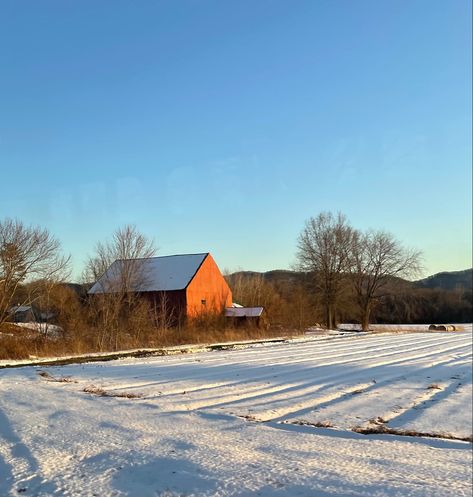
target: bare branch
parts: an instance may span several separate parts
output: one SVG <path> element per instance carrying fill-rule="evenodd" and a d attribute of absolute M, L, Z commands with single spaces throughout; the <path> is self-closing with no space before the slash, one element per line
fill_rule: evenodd
<path fill-rule="evenodd" d="M 45 229 L 35 226 L 26 226 L 20 220 L 7 219 L 0 222 L 0 324 L 6 320 L 15 295 L 20 285 L 38 279 L 45 281 L 58 281 L 68 276 L 70 257 L 63 257 L 60 252 L 60 242 Z"/>
<path fill-rule="evenodd" d="M 422 256 L 420 251 L 406 248 L 389 233 L 382 231 L 369 231 L 365 233 L 357 232 L 353 238 L 350 252 L 351 256 L 351 266 L 352 280 L 361 316 L 362 329 L 366 331 L 369 327 L 371 311 L 386 294 L 386 289 L 396 282 L 396 278 L 411 278 L 420 273 Z"/>

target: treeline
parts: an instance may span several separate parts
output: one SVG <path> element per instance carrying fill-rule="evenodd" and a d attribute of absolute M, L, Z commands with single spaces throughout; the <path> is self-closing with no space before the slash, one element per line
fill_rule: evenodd
<path fill-rule="evenodd" d="M 317 277 L 309 273 L 282 271 L 281 272 L 257 273 L 240 272 L 228 275 L 227 279 L 234 290 L 234 300 L 243 305 L 265 305 L 268 320 L 275 326 L 294 328 L 306 328 L 317 323 L 325 326 L 324 298 L 317 290 L 318 285 L 312 280 Z M 386 295 L 377 302 L 372 311 L 371 320 L 372 324 L 419 324 L 442 323 L 464 323 L 471 322 L 473 310 L 472 288 L 458 288 L 451 290 L 439 288 L 424 288 L 408 281 L 393 278 L 385 289 Z M 349 275 L 345 275 L 344 292 L 339 296 L 336 314 L 336 324 L 345 323 L 360 323 L 360 311 L 356 303 L 356 296 L 352 289 Z"/>
<path fill-rule="evenodd" d="M 459 288 L 451 290 L 436 288 L 432 289 L 411 287 L 402 291 L 394 291 L 391 295 L 387 295 L 376 311 L 375 318 L 377 323 L 411 323 L 415 324 L 432 323 L 466 323 L 471 322 L 473 313 L 473 301 L 472 290 Z"/>

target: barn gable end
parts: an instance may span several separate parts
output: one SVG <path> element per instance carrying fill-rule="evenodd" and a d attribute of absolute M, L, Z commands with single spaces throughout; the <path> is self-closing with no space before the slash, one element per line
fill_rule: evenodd
<path fill-rule="evenodd" d="M 186 313 L 188 317 L 195 317 L 207 313 L 219 313 L 232 304 L 232 294 L 230 289 L 213 258 L 209 253 L 203 261 L 194 276 L 191 280 L 186 289 L 186 300 L 187 306 Z"/>

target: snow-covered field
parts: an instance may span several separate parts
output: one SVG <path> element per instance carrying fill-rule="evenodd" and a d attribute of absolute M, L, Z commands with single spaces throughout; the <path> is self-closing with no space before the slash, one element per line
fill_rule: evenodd
<path fill-rule="evenodd" d="M 188 496 L 192 495 L 285 496 L 471 496 L 471 443 L 446 439 L 472 437 L 472 337 L 470 324 L 463 332 L 433 333 L 314 335 L 284 343 L 255 345 L 229 350 L 55 367 L 28 367 L 0 370 L 0 496 L 86 495 L 91 496 Z M 400 434 L 363 435 L 352 430 L 381 430 L 385 427 Z M 404 436 L 415 432 L 442 438 Z"/>

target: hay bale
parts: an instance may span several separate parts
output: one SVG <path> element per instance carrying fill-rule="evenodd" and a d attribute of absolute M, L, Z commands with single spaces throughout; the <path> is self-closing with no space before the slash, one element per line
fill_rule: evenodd
<path fill-rule="evenodd" d="M 456 329 L 454 325 L 442 324 L 435 325 L 433 324 L 429 326 L 429 330 L 442 331 L 456 331 Z"/>

